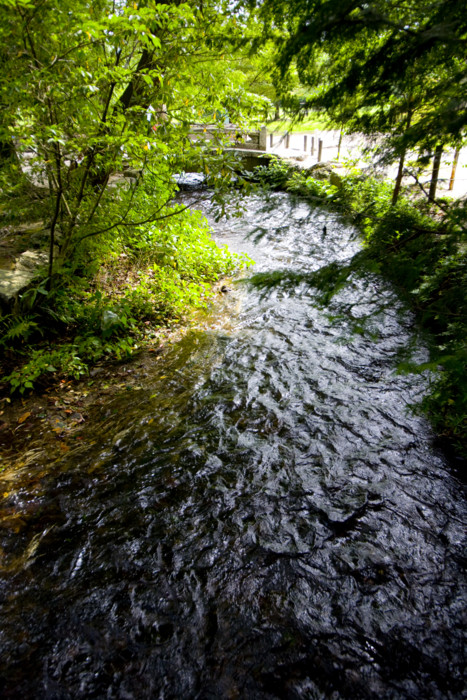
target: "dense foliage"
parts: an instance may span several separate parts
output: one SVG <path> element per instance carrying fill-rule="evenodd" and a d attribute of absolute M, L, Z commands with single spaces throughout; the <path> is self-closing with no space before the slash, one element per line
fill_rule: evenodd
<path fill-rule="evenodd" d="M 27 221 L 42 220 L 42 237 L 33 243 L 48 247 L 48 269 L 39 270 L 35 286 L 23 295 L 15 312 L 2 319 L 2 346 L 10 367 L 19 353 L 26 363 L 6 377 L 14 389 L 30 389 L 45 370 L 59 370 L 76 376 L 85 371 L 86 363 L 109 351 L 118 356 L 133 349 L 138 324 L 176 318 L 206 296 L 206 285 L 234 267 L 234 259 L 211 244 L 205 223 L 173 202 L 178 188 L 174 174 L 193 169 L 207 173 L 221 211 L 225 206 L 225 194 L 237 179 L 231 153 L 222 150 L 224 122 L 227 114 L 242 131 L 251 112 L 263 108 L 264 100 L 245 89 L 245 75 L 224 55 L 243 25 L 225 6 L 213 3 L 98 0 L 1 0 L 0 57 L 2 76 L 0 87 L 0 221 L 6 231 Z M 64 347 L 44 351 L 31 348 L 41 338 L 63 338 Z M 209 125 L 211 140 L 191 135 L 193 124 Z M 110 294 L 111 282 L 102 282 L 102 269 L 119 281 L 121 289 Z M 123 274 L 125 260 L 131 265 L 131 273 Z M 103 326 L 102 317 L 119 320 Z"/>
<path fill-rule="evenodd" d="M 382 159 L 389 161 L 400 160 L 400 170 L 393 197 L 397 200 L 407 154 L 425 166 L 432 155 L 441 152 L 443 146 L 462 144 L 467 124 L 467 98 L 465 88 L 467 77 L 467 23 L 464 8 L 458 0 L 431 0 L 421 3 L 410 0 L 372 0 L 363 4 L 355 0 L 313 0 L 309 2 L 266 0 L 256 3 L 264 29 L 258 43 L 274 38 L 278 47 L 276 63 L 283 76 L 294 67 L 303 86 L 309 89 L 308 105 L 325 111 L 348 132 L 360 131 L 378 137 Z"/>

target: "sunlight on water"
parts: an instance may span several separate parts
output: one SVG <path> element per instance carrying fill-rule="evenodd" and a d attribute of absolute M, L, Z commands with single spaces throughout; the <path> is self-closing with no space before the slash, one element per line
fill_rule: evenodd
<path fill-rule="evenodd" d="M 461 698 L 465 598 L 463 566 L 466 513 L 463 491 L 434 447 L 428 425 L 408 410 L 424 393 L 429 377 L 398 375 L 394 369 L 404 353 L 421 362 L 428 352 L 414 331 L 412 318 L 380 277 L 354 275 L 325 309 L 317 303 L 317 292 L 305 282 L 264 292 L 243 282 L 232 283 L 220 307 L 170 350 L 137 398 L 123 395 L 113 403 L 118 416 L 96 445 L 67 456 L 41 482 L 38 515 L 20 535 L 4 537 L 6 569 L 1 590 L 2 697 L 41 698 Z M 216 241 L 253 256 L 257 266 L 246 275 L 291 269 L 307 272 L 350 259 L 359 247 L 354 231 L 337 217 L 280 195 L 249 199 L 247 216 L 215 224 Z M 16 496 L 19 504 L 31 497 L 26 488 Z M 200 205 L 210 207 L 206 192 Z"/>

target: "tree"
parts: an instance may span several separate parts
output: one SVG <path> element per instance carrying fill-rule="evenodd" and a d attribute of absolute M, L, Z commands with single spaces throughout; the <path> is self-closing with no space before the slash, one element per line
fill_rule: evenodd
<path fill-rule="evenodd" d="M 403 162 L 407 149 L 420 149 L 433 154 L 438 144 L 455 144 L 461 140 L 467 125 L 467 102 L 465 88 L 467 81 L 467 17 L 458 0 L 434 0 L 422 4 L 409 0 L 371 0 L 363 4 L 357 0 L 313 0 L 309 2 L 265 0 L 255 4 L 264 26 L 263 38 L 275 36 L 279 47 L 277 63 L 283 73 L 296 63 L 300 81 L 314 90 L 309 105 L 329 111 L 335 120 L 355 130 L 389 135 L 384 144 L 385 159 Z M 396 185 L 395 198 L 400 185 L 399 181 Z"/>
<path fill-rule="evenodd" d="M 176 188 L 173 173 L 182 170 L 189 159 L 204 163 L 221 178 L 227 156 L 215 152 L 204 142 L 193 144 L 188 135 L 192 121 L 210 120 L 228 109 L 231 117 L 241 123 L 245 112 L 254 105 L 254 99 L 242 86 L 238 77 L 223 64 L 221 41 L 226 32 L 235 33 L 234 17 L 214 3 L 194 3 L 116 0 L 0 0 L 1 13 L 0 40 L 3 77 L 0 89 L 0 104 L 4 107 L 0 127 L 0 149 L 2 157 L 2 192 L 5 197 L 11 192 L 11 183 L 24 179 L 40 194 L 50 226 L 49 285 L 56 270 L 73 261 L 85 242 L 98 236 L 119 237 L 126 231 L 177 212 L 170 204 Z M 149 199 L 144 192 L 149 177 L 153 191 Z M 125 179 L 117 175 L 127 168 L 134 177 Z"/>

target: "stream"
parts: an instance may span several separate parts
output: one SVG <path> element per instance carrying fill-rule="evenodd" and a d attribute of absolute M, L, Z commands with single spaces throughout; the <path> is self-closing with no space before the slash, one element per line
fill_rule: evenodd
<path fill-rule="evenodd" d="M 23 484 L 8 499 L 20 511 L 32 513 L 21 532 L 0 530 L 3 556 L 0 585 L 0 694 L 1 698 L 214 699 L 330 698 L 453 699 L 465 697 L 465 539 L 467 516 L 465 492 L 446 458 L 433 446 L 434 438 L 426 421 L 408 410 L 426 391 L 430 376 L 397 374 L 396 367 L 402 356 L 423 362 L 429 352 L 409 313 L 381 277 L 355 275 L 324 309 L 316 302 L 316 291 L 304 281 L 265 292 L 235 281 L 200 327 L 190 331 L 165 354 L 141 390 L 124 392 L 112 400 L 113 421 L 87 445 L 79 446 L 51 465 L 28 464 Z M 250 196 L 244 217 L 213 223 L 217 243 L 248 253 L 257 263 L 245 275 L 288 269 L 309 272 L 334 261 L 348 261 L 360 246 L 354 231 L 335 214 L 314 209 L 281 193 L 266 197 Z"/>

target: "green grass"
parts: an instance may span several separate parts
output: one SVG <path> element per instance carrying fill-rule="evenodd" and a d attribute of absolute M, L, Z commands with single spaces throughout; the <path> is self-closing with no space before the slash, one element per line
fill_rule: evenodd
<path fill-rule="evenodd" d="M 323 130 L 338 129 L 339 127 L 331 122 L 329 118 L 324 115 L 316 114 L 305 117 L 302 121 L 298 121 L 297 118 L 284 118 L 278 121 L 274 121 L 267 124 L 268 131 L 274 131 L 295 133 L 299 133 L 308 131 Z"/>

